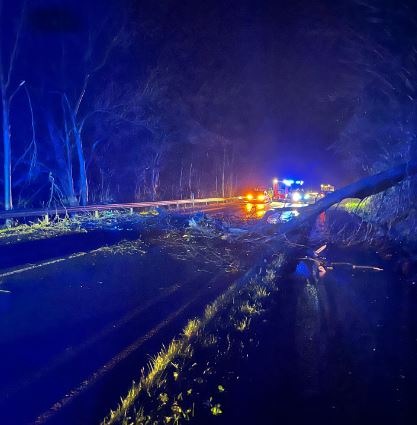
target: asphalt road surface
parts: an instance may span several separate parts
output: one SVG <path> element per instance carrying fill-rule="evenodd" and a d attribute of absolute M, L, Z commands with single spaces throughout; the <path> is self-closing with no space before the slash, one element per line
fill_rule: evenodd
<path fill-rule="evenodd" d="M 182 329 L 188 318 L 201 314 L 205 305 L 227 287 L 233 277 L 206 266 L 200 270 L 201 264 L 175 260 L 165 248 L 146 243 L 143 249 L 146 253 L 111 253 L 106 250 L 80 251 L 67 256 L 36 263 L 32 266 L 22 265 L 9 269 L 1 275 L 0 311 L 2 318 L 0 322 L 0 424 L 42 423 L 77 424 L 96 423 L 108 413 L 109 406 L 115 406 L 119 397 L 128 389 L 133 378 L 140 376 L 140 365 L 146 365 L 149 359 L 148 353 L 154 353 Z M 54 249 L 52 240 L 49 249 Z"/>
<path fill-rule="evenodd" d="M 162 245 L 146 242 L 135 252 L 111 252 L 104 247 L 133 242 L 140 236 L 136 232 L 97 231 L 88 233 L 68 235 L 0 247 L 0 353 L 0 425 L 33 423 L 64 424 L 84 424 L 97 423 L 130 387 L 133 378 L 140 378 L 140 365 L 145 366 L 149 360 L 149 355 L 158 351 L 163 343 L 167 344 L 183 327 L 189 318 L 202 313 L 206 305 L 224 290 L 236 277 L 197 261 L 178 261 L 170 250 Z M 213 214 L 243 217 L 246 212 L 245 206 L 240 204 L 204 206 L 204 211 Z"/>
<path fill-rule="evenodd" d="M 189 318 L 202 313 L 205 305 L 223 291 L 236 277 L 195 261 L 179 261 L 164 245 L 145 242 L 132 252 L 121 249 L 116 253 L 102 248 L 107 242 L 116 243 L 123 238 L 134 242 L 137 236 L 115 233 L 111 235 L 98 233 L 92 238 L 86 234 L 36 242 L 28 245 L 21 256 L 15 246 L 1 253 L 0 288 L 0 377 L 0 421 L 1 425 L 40 424 L 93 424 L 99 422 L 126 392 L 134 378 L 139 379 L 140 370 L 157 351 L 182 329 Z M 290 368 L 294 379 L 308 379 L 301 386 L 307 391 L 320 392 L 322 376 L 320 361 L 328 361 L 340 385 L 352 384 L 350 375 L 336 374 L 335 370 L 346 370 L 365 377 L 366 391 L 370 391 L 369 380 L 382 370 L 391 380 L 382 382 L 389 386 L 389 394 L 406 404 L 415 388 L 416 360 L 416 315 L 410 303 L 416 299 L 415 282 L 403 282 L 398 286 L 392 271 L 378 275 L 356 275 L 354 282 L 343 270 L 327 281 L 331 289 L 321 284 L 318 290 L 298 288 L 296 297 L 292 285 L 281 293 L 281 313 L 276 335 L 281 347 L 291 346 L 290 351 L 276 350 L 274 360 L 283 362 L 278 371 Z M 211 209 L 210 213 L 254 220 L 262 216 L 264 208 L 244 204 Z M 294 363 L 294 355 L 293 350 L 300 350 L 305 359 Z M 258 393 L 262 394 L 262 381 L 252 383 L 260 386 Z M 358 253 L 358 261 L 365 261 L 365 256 Z M 340 405 L 338 399 L 327 408 Z M 260 412 L 252 412 L 254 421 Z M 282 388 L 283 400 L 288 392 Z"/>

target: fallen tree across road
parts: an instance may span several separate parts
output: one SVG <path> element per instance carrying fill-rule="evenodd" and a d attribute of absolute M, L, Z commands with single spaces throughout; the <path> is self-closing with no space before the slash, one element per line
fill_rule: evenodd
<path fill-rule="evenodd" d="M 252 238 L 262 240 L 264 248 L 256 265 L 248 271 L 247 276 L 265 273 L 266 266 L 278 253 L 285 254 L 286 260 L 285 274 L 294 271 L 299 259 L 305 256 L 308 249 L 311 230 L 318 215 L 347 198 L 356 198 L 363 199 L 367 197 L 384 191 L 417 174 L 417 160 L 408 163 L 402 164 L 377 174 L 361 179 L 330 194 L 314 204 L 303 208 L 299 210 L 299 216 L 295 217 L 288 222 L 277 225 L 271 225 L 270 220 L 274 215 L 278 215 L 282 213 L 272 210 L 267 212 L 261 221 L 252 227 L 242 238 L 248 240 Z M 289 246 L 283 245 L 284 242 L 289 242 Z"/>
<path fill-rule="evenodd" d="M 224 391 L 223 385 L 231 389 L 231 383 L 225 381 L 224 376 L 231 376 L 235 371 L 232 367 L 227 374 L 220 374 L 226 369 L 222 361 L 230 355 L 231 363 L 243 353 L 233 347 L 242 347 L 242 335 L 248 334 L 248 340 L 253 340 L 255 332 L 251 331 L 251 327 L 258 329 L 264 321 L 256 319 L 269 310 L 268 298 L 278 290 L 278 283 L 294 277 L 305 283 L 317 283 L 326 270 L 322 265 L 321 253 L 326 246 L 316 249 L 311 247 L 310 230 L 317 215 L 346 198 L 363 198 L 383 191 L 417 173 L 417 163 L 399 166 L 379 174 L 365 178 L 335 192 L 313 205 L 300 210 L 300 216 L 280 226 L 271 226 L 266 219 L 246 230 L 226 228 L 205 215 L 190 218 L 186 235 L 223 238 L 231 235 L 231 240 L 245 242 L 256 251 L 254 263 L 243 276 L 237 279 L 232 287 L 206 308 L 202 316 L 190 320 L 182 333 L 155 357 L 140 379 L 121 400 L 121 404 L 101 423 L 107 425 L 127 425 L 133 422 L 140 424 L 162 421 L 180 423 L 192 419 L 199 420 L 207 415 L 222 415 L 223 407 L 219 393 Z M 329 263 L 328 271 L 335 267 L 349 267 L 356 270 L 383 271 L 378 267 L 338 261 Z M 190 243 L 185 237 L 180 237 L 176 240 L 188 250 Z M 232 253 L 237 254 L 236 249 L 231 249 Z M 277 212 L 271 211 L 268 216 Z"/>
<path fill-rule="evenodd" d="M 190 218 L 186 234 L 195 237 L 200 233 L 206 237 L 219 237 L 223 239 L 243 242 L 252 247 L 255 257 L 254 265 L 223 294 L 207 307 L 201 316 L 190 320 L 180 335 L 154 357 L 137 384 L 134 383 L 115 411 L 111 411 L 101 425 L 120 425 L 158 423 L 184 423 L 188 421 L 212 423 L 212 416 L 227 415 L 233 416 L 233 409 L 239 410 L 240 394 L 249 394 L 251 389 L 240 391 L 241 382 L 254 382 L 253 366 L 260 362 L 263 369 L 268 352 L 264 347 L 272 347 L 268 342 L 277 339 L 276 328 L 284 334 L 284 343 L 290 334 L 284 326 L 268 327 L 286 317 L 277 307 L 280 293 L 283 298 L 280 306 L 295 305 L 298 312 L 294 317 L 305 314 L 305 320 L 297 322 L 293 329 L 303 329 L 297 340 L 300 355 L 305 353 L 310 363 L 313 343 L 317 353 L 324 351 L 321 336 L 323 323 L 330 323 L 328 313 L 337 316 L 335 307 L 329 308 L 329 297 L 325 288 L 314 285 L 329 271 L 336 267 L 369 272 L 383 272 L 381 267 L 351 262 L 349 257 L 344 261 L 329 261 L 319 256 L 326 246 L 315 249 L 309 239 L 311 227 L 317 215 L 346 198 L 363 198 L 383 191 L 417 173 L 417 163 L 412 166 L 400 166 L 374 176 L 366 178 L 335 192 L 317 203 L 300 211 L 300 216 L 287 223 L 276 226 L 271 225 L 265 220 L 247 229 L 232 229 L 204 215 Z M 246 369 L 240 369 L 236 359 L 250 358 L 252 362 Z M 260 381 L 258 388 L 268 395 L 270 388 L 267 380 Z M 254 410 L 257 420 L 262 409 L 254 397 L 246 400 L 254 400 Z M 271 366 L 266 375 L 274 369 L 281 369 L 272 355 Z M 177 242 L 189 250 L 189 242 L 181 236 Z M 253 352 L 244 351 L 255 341 Z M 327 311 L 322 322 L 319 315 L 322 311 Z M 296 302 L 289 298 L 293 293 L 297 294 Z M 291 285 L 292 281 L 306 285 Z M 259 358 L 252 355 L 255 351 L 259 353 Z M 236 249 L 231 249 L 232 254 L 237 254 Z M 278 399 L 275 395 L 271 398 L 274 402 Z M 330 338 L 334 337 L 331 326 Z M 282 349 L 278 343 L 277 353 Z M 286 280 L 290 285 L 284 286 Z"/>
<path fill-rule="evenodd" d="M 372 176 L 366 177 L 340 189 L 328 195 L 324 198 L 312 205 L 299 210 L 301 215 L 284 224 L 280 225 L 276 232 L 273 232 L 274 236 L 281 235 L 287 235 L 302 228 L 307 225 L 321 213 L 333 206 L 348 198 L 356 198 L 363 199 L 367 197 L 384 191 L 417 174 L 417 160 L 402 164 Z M 270 210 L 264 217 L 261 223 L 260 222 L 253 230 L 258 231 L 266 230 L 265 225 L 268 220 L 275 212 Z M 266 233 L 271 233 L 269 228 Z"/>

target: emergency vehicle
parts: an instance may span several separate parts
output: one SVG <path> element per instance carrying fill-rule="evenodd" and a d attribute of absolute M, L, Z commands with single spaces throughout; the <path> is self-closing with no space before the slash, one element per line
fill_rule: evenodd
<path fill-rule="evenodd" d="M 264 190 L 257 188 L 248 192 L 244 198 L 244 201 L 248 203 L 254 204 L 255 203 L 267 203 L 271 202 L 271 198 L 267 190 Z"/>
<path fill-rule="evenodd" d="M 324 195 L 326 195 L 330 193 L 335 191 L 335 187 L 333 185 L 327 184 L 320 184 L 321 192 Z"/>
<path fill-rule="evenodd" d="M 305 195 L 303 188 L 304 182 L 303 180 L 285 179 L 280 180 L 276 178 L 273 181 L 273 200 L 280 201 L 296 202 L 300 202 L 304 200 Z"/>

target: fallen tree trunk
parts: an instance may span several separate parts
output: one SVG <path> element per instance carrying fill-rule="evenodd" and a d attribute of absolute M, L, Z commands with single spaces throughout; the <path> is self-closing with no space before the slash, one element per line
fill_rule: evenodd
<path fill-rule="evenodd" d="M 356 182 L 342 188 L 328 195 L 324 198 L 312 205 L 302 209 L 299 216 L 286 223 L 279 226 L 275 235 L 287 235 L 293 232 L 301 229 L 304 225 L 308 224 L 322 212 L 348 198 L 358 198 L 362 199 L 369 196 L 382 192 L 392 187 L 408 178 L 417 174 L 417 161 L 413 161 L 408 163 L 402 164 L 395 167 L 372 176 L 366 177 Z M 269 216 L 265 215 L 263 222 L 265 222 Z"/>
<path fill-rule="evenodd" d="M 286 223 L 275 226 L 266 223 L 269 217 L 277 211 L 271 211 L 264 215 L 263 220 L 253 227 L 250 233 L 256 235 L 262 234 L 266 243 L 257 264 L 248 271 L 245 277 L 257 274 L 265 274 L 268 266 L 273 263 L 273 259 L 280 251 L 284 256 L 285 267 L 280 267 L 288 274 L 294 270 L 299 260 L 309 248 L 308 244 L 311 228 L 317 216 L 325 210 L 347 198 L 362 198 L 382 192 L 408 178 L 417 174 L 417 160 L 409 163 L 400 165 L 375 175 L 364 178 L 332 193 L 314 204 L 300 210 L 300 215 Z"/>

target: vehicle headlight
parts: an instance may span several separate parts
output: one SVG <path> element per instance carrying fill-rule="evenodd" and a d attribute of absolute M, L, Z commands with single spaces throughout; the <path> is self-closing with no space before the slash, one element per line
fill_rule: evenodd
<path fill-rule="evenodd" d="M 252 200 L 253 199 L 253 195 L 252 194 L 248 194 L 247 197 L 248 200 Z"/>
<path fill-rule="evenodd" d="M 308 193 L 304 195 L 304 199 L 306 200 L 310 199 L 310 195 Z"/>
<path fill-rule="evenodd" d="M 299 202 L 302 198 L 301 194 L 298 192 L 294 192 L 292 195 L 292 200 L 295 202 Z"/>
<path fill-rule="evenodd" d="M 257 200 L 262 201 L 266 200 L 265 199 L 265 195 L 260 194 L 260 195 L 257 196 Z"/>

